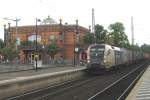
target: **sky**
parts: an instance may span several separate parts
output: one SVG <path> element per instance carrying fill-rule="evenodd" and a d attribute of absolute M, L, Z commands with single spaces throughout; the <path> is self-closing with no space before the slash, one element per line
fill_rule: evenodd
<path fill-rule="evenodd" d="M 131 42 L 131 16 L 133 16 L 134 28 L 134 37 L 135 43 L 141 45 L 145 43 L 150 45 L 150 32 L 149 28 L 150 18 L 149 10 L 150 8 L 149 3 L 150 5 L 149 0 L 0 0 L 0 38 L 3 39 L 4 35 L 3 29 L 3 25 L 8 23 L 9 21 L 11 24 L 11 26 L 15 26 L 15 22 L 13 21 L 4 20 L 3 18 L 8 18 L 13 19 L 18 18 L 22 19 L 18 22 L 18 26 L 27 25 L 35 25 L 35 19 L 38 18 L 43 19 L 47 17 L 48 15 L 52 18 L 56 20 L 58 23 L 60 18 L 62 19 L 63 23 L 67 22 L 69 24 L 75 24 L 75 20 L 78 19 L 79 21 L 79 25 L 88 28 L 88 26 L 92 24 L 92 8 L 94 9 L 95 17 L 95 23 L 98 24 L 103 25 L 105 29 L 108 29 L 108 26 L 116 22 L 121 22 L 123 23 L 125 28 L 125 32 L 127 35 L 130 42 Z"/>

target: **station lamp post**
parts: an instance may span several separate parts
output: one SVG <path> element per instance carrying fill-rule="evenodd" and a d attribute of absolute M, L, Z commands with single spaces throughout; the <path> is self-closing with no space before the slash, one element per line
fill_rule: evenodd
<path fill-rule="evenodd" d="M 76 38 L 78 37 L 76 37 L 78 33 L 78 20 L 76 20 L 76 24 L 74 36 L 74 68 L 76 65 L 76 54 L 79 50 L 78 46 L 77 48 L 76 45 Z"/>
<path fill-rule="evenodd" d="M 37 66 L 38 54 L 37 45 L 37 41 L 38 29 L 38 24 L 37 26 L 38 22 L 42 21 L 40 19 L 36 18 L 36 25 L 35 29 L 36 35 L 36 43 L 35 48 L 36 46 L 36 52 L 35 50 L 36 54 L 35 57 L 36 65 L 35 63 L 36 69 L 37 72 Z"/>
<path fill-rule="evenodd" d="M 3 27 L 4 25 L 4 47 L 6 47 L 6 25 L 4 23 Z"/>

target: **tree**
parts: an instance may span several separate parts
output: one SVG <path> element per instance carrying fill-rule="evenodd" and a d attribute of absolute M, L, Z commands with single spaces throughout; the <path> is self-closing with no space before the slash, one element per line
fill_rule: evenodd
<path fill-rule="evenodd" d="M 140 51 L 141 51 L 141 49 L 139 45 L 138 44 L 137 42 L 135 45 L 132 45 L 133 50 Z"/>
<path fill-rule="evenodd" d="M 4 48 L 4 43 L 2 39 L 0 39 L 0 49 Z"/>
<path fill-rule="evenodd" d="M 107 30 L 105 30 L 103 26 L 98 24 L 96 25 L 95 26 L 95 33 L 96 39 L 96 43 L 106 43 L 107 41 Z"/>
<path fill-rule="evenodd" d="M 32 41 L 21 41 L 21 45 L 24 46 L 31 46 L 32 45 Z"/>
<path fill-rule="evenodd" d="M 6 58 L 4 59 L 13 60 L 13 58 L 15 58 L 19 56 L 18 54 L 19 52 L 10 48 L 3 48 L 1 51 L 2 55 Z"/>
<path fill-rule="evenodd" d="M 141 48 L 143 52 L 145 52 L 150 53 L 150 45 L 144 44 L 140 46 L 142 47 Z"/>
<path fill-rule="evenodd" d="M 119 47 L 123 47 L 128 48 L 128 46 L 130 46 L 127 35 L 126 35 L 124 31 L 125 29 L 123 24 L 119 22 L 117 22 L 113 24 L 110 24 L 109 29 L 110 29 L 110 33 L 109 34 L 112 39 L 113 44 L 112 42 L 112 44 Z"/>
<path fill-rule="evenodd" d="M 94 39 L 94 34 L 90 32 L 86 33 L 86 34 L 83 39 L 84 39 L 84 43 L 88 44 L 88 45 L 96 42 L 97 43 L 106 43 L 107 41 L 107 30 L 105 30 L 103 26 L 98 24 L 96 25 L 95 26 L 95 35 L 96 39 L 95 37 L 96 41 Z"/>
<path fill-rule="evenodd" d="M 92 33 L 89 32 L 87 33 L 86 34 L 83 38 L 84 43 L 88 45 L 92 44 L 93 43 L 92 38 Z"/>
<path fill-rule="evenodd" d="M 55 44 L 51 44 L 47 47 L 48 51 L 49 56 L 50 55 L 53 60 L 54 58 L 54 56 L 58 53 L 58 49 L 59 49 Z"/>

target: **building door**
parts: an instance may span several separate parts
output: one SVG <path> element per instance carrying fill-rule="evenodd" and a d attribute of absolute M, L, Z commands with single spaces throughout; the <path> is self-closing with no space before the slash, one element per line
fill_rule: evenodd
<path fill-rule="evenodd" d="M 34 54 L 32 52 L 28 52 L 27 55 L 27 59 L 28 63 L 31 63 L 31 65 L 34 61 Z"/>

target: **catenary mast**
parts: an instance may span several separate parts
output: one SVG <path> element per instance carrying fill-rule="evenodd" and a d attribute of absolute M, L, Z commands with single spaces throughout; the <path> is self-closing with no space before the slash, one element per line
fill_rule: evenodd
<path fill-rule="evenodd" d="M 134 45 L 134 26 L 133 21 L 133 17 L 131 17 L 131 28 L 132 40 L 132 45 Z"/>
<path fill-rule="evenodd" d="M 92 28 L 93 40 L 95 44 L 96 42 L 95 29 L 95 18 L 94 13 L 94 9 L 92 7 Z"/>

